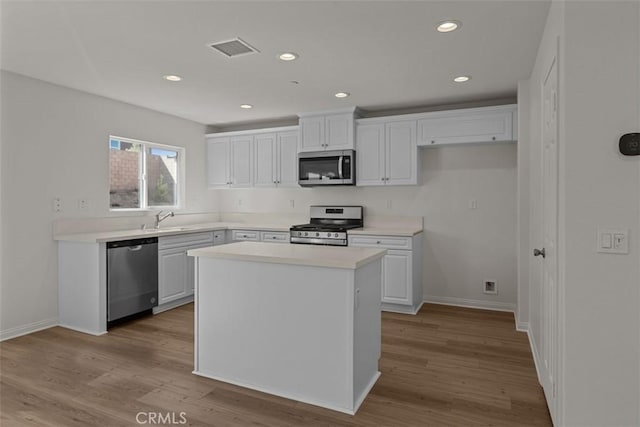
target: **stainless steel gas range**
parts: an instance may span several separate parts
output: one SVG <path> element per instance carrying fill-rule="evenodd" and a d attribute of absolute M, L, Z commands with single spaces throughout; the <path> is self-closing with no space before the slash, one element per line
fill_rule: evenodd
<path fill-rule="evenodd" d="M 333 246 L 348 246 L 348 241 L 347 230 L 357 228 L 363 227 L 363 206 L 310 206 L 310 224 L 305 224 L 295 225 L 290 228 L 290 242 L 300 244 L 332 245 Z"/>

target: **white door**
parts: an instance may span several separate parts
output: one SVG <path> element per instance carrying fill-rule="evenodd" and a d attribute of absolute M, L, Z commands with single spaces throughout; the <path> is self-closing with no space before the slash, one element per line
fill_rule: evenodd
<path fill-rule="evenodd" d="M 231 165 L 231 187 L 249 187 L 253 184 L 252 161 L 252 154 L 253 136 L 243 136 L 241 137 L 234 137 L 230 139 Z"/>
<path fill-rule="evenodd" d="M 386 175 L 385 180 L 387 185 L 408 185 L 417 184 L 417 151 L 416 128 L 416 121 L 404 121 L 402 122 L 392 122 L 386 124 Z"/>
<path fill-rule="evenodd" d="M 229 138 L 218 138 L 216 139 L 209 139 L 207 143 L 207 163 L 208 185 L 210 187 L 227 186 L 229 182 Z"/>
<path fill-rule="evenodd" d="M 335 115 L 330 115 L 325 117 L 325 148 L 330 150 L 353 149 L 353 135 L 354 131 L 353 126 L 353 114 L 337 114 Z"/>
<path fill-rule="evenodd" d="M 298 187 L 298 160 L 297 158 L 299 133 L 294 131 L 292 132 L 284 132 L 278 134 L 277 172 L 277 185 L 279 186 Z"/>
<path fill-rule="evenodd" d="M 254 135 L 254 150 L 255 158 L 254 185 L 257 187 L 272 187 L 276 185 L 276 134 L 270 134 Z"/>
<path fill-rule="evenodd" d="M 407 305 L 411 305 L 412 299 L 412 251 L 388 250 L 386 255 L 383 257 L 382 270 L 383 277 L 382 284 L 382 302 Z"/>
<path fill-rule="evenodd" d="M 542 347 L 541 351 L 543 368 L 541 374 L 543 387 L 551 416 L 555 418 L 557 387 L 558 337 L 558 255 L 557 251 L 558 229 L 558 91 L 557 62 L 554 58 L 544 81 L 542 90 L 543 98 L 543 107 L 542 116 L 543 120 L 542 193 L 542 207 L 543 253 L 537 252 L 543 264 L 542 273 L 541 305 L 542 309 Z"/>
<path fill-rule="evenodd" d="M 385 148 L 385 131 L 384 124 L 365 124 L 358 125 L 356 137 L 356 163 L 356 184 L 360 186 L 384 185 L 385 167 L 385 161 L 386 157 Z"/>
<path fill-rule="evenodd" d="M 325 138 L 325 122 L 324 117 L 304 117 L 300 119 L 301 141 L 300 152 L 308 151 L 315 151 L 324 150 Z"/>
<path fill-rule="evenodd" d="M 158 256 L 159 276 L 159 304 L 163 304 L 183 297 L 187 295 L 187 262 L 186 249 L 180 248 L 160 251 Z"/>

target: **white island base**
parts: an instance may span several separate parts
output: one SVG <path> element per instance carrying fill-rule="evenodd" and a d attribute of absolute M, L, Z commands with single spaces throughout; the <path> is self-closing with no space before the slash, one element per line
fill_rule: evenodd
<path fill-rule="evenodd" d="M 381 290 L 381 259 L 386 251 L 367 248 L 335 248 L 265 243 L 244 242 L 189 251 L 189 255 L 196 257 L 195 374 L 346 413 L 354 414 L 379 377 L 378 360 L 380 356 L 381 328 L 380 296 Z"/>

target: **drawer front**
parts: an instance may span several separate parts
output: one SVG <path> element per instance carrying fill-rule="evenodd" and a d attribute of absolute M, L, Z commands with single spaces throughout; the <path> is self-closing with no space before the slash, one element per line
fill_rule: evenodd
<path fill-rule="evenodd" d="M 287 232 L 272 232 L 263 231 L 261 234 L 261 241 L 267 242 L 288 243 L 290 242 L 290 234 Z"/>
<path fill-rule="evenodd" d="M 219 231 L 214 231 L 213 236 L 213 245 L 218 245 L 225 244 L 226 242 L 226 231 L 224 230 L 217 230 Z"/>
<path fill-rule="evenodd" d="M 378 247 L 390 249 L 397 249 L 412 250 L 412 239 L 409 237 L 381 236 L 361 235 L 353 236 L 349 236 L 349 246 L 372 247 Z"/>
<path fill-rule="evenodd" d="M 259 231 L 241 230 L 232 230 L 232 240 L 235 241 L 259 241 Z"/>
<path fill-rule="evenodd" d="M 158 250 L 182 247 L 191 247 L 195 245 L 200 245 L 213 244 L 214 240 L 214 232 L 200 232 L 198 233 L 194 233 L 166 236 L 162 236 L 158 238 Z"/>

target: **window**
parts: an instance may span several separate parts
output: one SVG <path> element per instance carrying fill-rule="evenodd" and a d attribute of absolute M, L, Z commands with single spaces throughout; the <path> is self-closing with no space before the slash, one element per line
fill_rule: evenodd
<path fill-rule="evenodd" d="M 179 208 L 182 192 L 182 179 L 184 160 L 184 149 L 182 148 L 111 136 L 109 140 L 110 198 L 110 208 L 113 210 L 158 208 L 169 207 Z"/>

